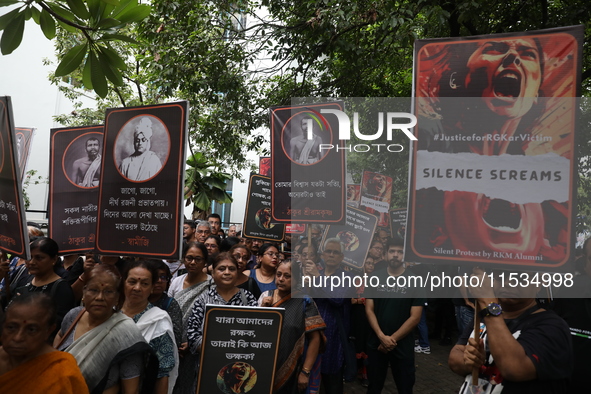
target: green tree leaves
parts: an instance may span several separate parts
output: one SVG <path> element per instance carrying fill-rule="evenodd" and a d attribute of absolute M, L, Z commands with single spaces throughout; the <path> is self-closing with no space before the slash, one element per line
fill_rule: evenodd
<path fill-rule="evenodd" d="M 0 17 L 0 28 L 3 32 L 0 41 L 0 49 L 3 55 L 10 54 L 21 44 L 25 21 L 31 18 L 39 25 L 44 35 L 49 39 L 54 39 L 57 26 L 77 35 L 79 39 L 70 49 L 66 51 L 55 72 L 55 76 L 66 76 L 83 66 L 83 79 L 86 88 L 92 89 L 102 98 L 106 97 L 109 91 L 109 82 L 116 86 L 123 86 L 123 73 L 127 68 L 124 59 L 106 43 L 114 40 L 134 42 L 134 40 L 121 33 L 129 24 L 138 22 L 146 18 L 151 13 L 151 6 L 139 4 L 137 0 L 68 0 L 64 2 L 53 0 L 22 1 L 8 0 L 0 0 L 0 7 L 22 4 L 21 6 Z"/>
<path fill-rule="evenodd" d="M 59 77 L 68 75 L 78 68 L 85 57 L 88 51 L 88 43 L 83 43 L 72 48 L 65 54 L 60 63 L 55 71 L 55 75 Z"/>
<path fill-rule="evenodd" d="M 3 55 L 11 54 L 20 44 L 22 40 L 24 30 L 24 26 L 26 17 L 25 12 L 20 12 L 10 21 L 7 24 L 0 40 L 0 48 Z"/>

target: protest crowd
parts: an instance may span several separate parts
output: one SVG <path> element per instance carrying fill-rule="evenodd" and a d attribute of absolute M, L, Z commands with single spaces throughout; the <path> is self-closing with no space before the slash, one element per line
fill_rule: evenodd
<path fill-rule="evenodd" d="M 198 384 L 201 357 L 206 304 L 285 308 L 274 376 L 273 393 L 343 393 L 348 382 L 357 381 L 371 393 L 381 393 L 390 367 L 398 393 L 412 393 L 415 382 L 415 353 L 431 354 L 430 338 L 442 345 L 452 345 L 452 336 L 458 338 L 449 355 L 449 368 L 466 379 L 459 392 L 472 393 L 472 370 L 477 369 L 482 392 L 537 393 L 584 392 L 591 323 L 591 241 L 586 242 L 576 266 L 575 286 L 587 292 L 586 298 L 549 300 L 541 298 L 536 286 L 516 289 L 461 288 L 454 299 L 426 299 L 426 293 L 418 289 L 394 287 L 388 291 L 405 293 L 404 297 L 382 297 L 362 287 L 353 289 L 301 288 L 301 276 L 351 275 L 356 272 L 342 263 L 344 246 L 338 238 L 324 238 L 322 225 L 311 225 L 308 237 L 286 234 L 285 241 L 277 243 L 242 237 L 235 224 L 223 231 L 219 215 L 211 214 L 207 220 L 184 222 L 182 261 L 88 254 L 59 256 L 59 247 L 37 227 L 29 225 L 32 260 L 2 256 L 2 295 L 3 317 L 0 357 L 0 392 L 99 393 L 194 393 Z M 408 275 L 433 268 L 404 262 L 403 241 L 380 230 L 376 231 L 363 269 L 366 275 L 384 278 Z M 248 392 L 257 380 L 247 363 L 235 363 L 219 390 L 229 393 Z M 484 325 L 478 341 L 472 335 L 475 307 Z"/>

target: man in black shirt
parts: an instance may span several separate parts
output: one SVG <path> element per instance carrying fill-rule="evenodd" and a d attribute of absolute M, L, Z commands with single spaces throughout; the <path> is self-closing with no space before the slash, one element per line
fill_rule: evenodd
<path fill-rule="evenodd" d="M 480 339 L 476 340 L 466 330 L 450 353 L 448 362 L 452 371 L 467 378 L 460 390 L 461 394 L 475 392 L 472 382 L 471 372 L 475 368 L 479 368 L 478 392 L 484 394 L 492 393 L 517 394 L 568 393 L 568 385 L 573 365 L 573 352 L 569 329 L 565 321 L 551 311 L 546 311 L 537 305 L 535 298 L 538 289 L 533 285 L 521 287 L 510 287 L 507 283 L 501 288 L 499 280 L 494 280 L 495 286 L 472 287 L 470 291 L 476 299 L 475 305 L 481 316 Z M 480 278 L 489 278 L 480 270 L 475 268 L 475 274 Z M 505 273 L 506 278 L 510 273 Z"/>

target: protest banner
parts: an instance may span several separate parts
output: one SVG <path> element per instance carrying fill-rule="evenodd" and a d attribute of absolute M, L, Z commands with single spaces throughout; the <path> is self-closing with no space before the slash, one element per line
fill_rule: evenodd
<path fill-rule="evenodd" d="M 273 219 L 280 222 L 303 223 L 343 223 L 345 218 L 345 158 L 343 141 L 339 140 L 337 120 L 335 116 L 326 117 L 320 113 L 323 109 L 343 111 L 343 102 L 324 103 L 271 108 L 271 149 L 272 209 Z"/>
<path fill-rule="evenodd" d="M 259 157 L 259 174 L 265 176 L 271 176 L 271 158 L 269 157 Z"/>
<path fill-rule="evenodd" d="M 392 191 L 392 178 L 385 175 L 370 171 L 363 171 L 360 200 L 360 206 L 368 212 L 377 215 L 379 219 L 378 220 L 377 226 L 387 228 L 391 233 L 388 211 L 389 213 Z"/>
<path fill-rule="evenodd" d="M 343 255 L 344 253 L 343 263 L 351 267 L 362 270 L 369 250 L 374 233 L 376 229 L 378 219 L 375 215 L 367 213 L 363 210 L 347 206 L 347 217 L 345 225 L 329 225 L 324 235 L 322 245 L 330 238 L 336 238 L 340 240 L 343 246 Z"/>
<path fill-rule="evenodd" d="M 395 209 L 390 211 L 391 224 L 392 232 L 392 236 L 398 237 L 405 240 L 406 232 L 407 208 L 401 208 L 399 209 Z"/>
<path fill-rule="evenodd" d="M 551 270 L 562 266 L 574 257 L 575 173 L 575 141 L 578 89 L 579 91 L 584 27 L 577 26 L 531 32 L 416 41 L 414 78 L 415 110 L 418 120 L 415 134 L 418 140 L 412 151 L 409 199 L 409 229 L 405 251 L 407 260 L 429 262 L 466 262 L 474 264 L 488 263 Z"/>
<path fill-rule="evenodd" d="M 15 138 L 14 123 L 10 96 L 0 97 L 0 249 L 29 261 L 30 255 L 29 240 L 22 191 L 22 184 L 18 162 L 18 156 Z"/>
<path fill-rule="evenodd" d="M 361 191 L 361 185 L 349 184 L 348 183 L 347 188 L 346 202 L 348 206 L 351 206 L 356 208 L 359 207 L 360 203 Z"/>
<path fill-rule="evenodd" d="M 98 209 L 98 197 L 101 169 L 104 126 L 85 126 L 81 127 L 51 129 L 50 138 L 49 205 L 48 235 L 58 243 L 61 254 L 78 253 L 93 250 L 95 246 Z"/>
<path fill-rule="evenodd" d="M 181 253 L 183 214 L 183 195 L 188 108 L 188 101 L 139 107 L 109 109 L 106 113 L 103 157 L 99 192 L 97 238 L 96 243 L 99 254 L 147 256 L 175 259 L 180 259 Z"/>
<path fill-rule="evenodd" d="M 269 177 L 260 175 L 252 174 L 250 180 L 247 200 L 245 212 L 243 234 L 246 237 L 255 238 L 272 241 L 283 241 L 285 232 L 285 224 L 273 222 L 271 212 L 271 181 Z"/>
<path fill-rule="evenodd" d="M 286 227 L 286 233 L 300 235 L 305 233 L 306 231 L 306 225 L 302 224 L 287 224 Z"/>
<path fill-rule="evenodd" d="M 31 146 L 33 137 L 36 129 L 32 128 L 16 127 L 15 130 L 16 141 L 17 151 L 17 158 L 20 171 L 21 179 L 21 183 L 25 181 L 26 168 L 30 154 Z"/>
<path fill-rule="evenodd" d="M 206 394 L 221 392 L 228 393 L 238 392 L 243 393 L 272 393 L 277 359 L 278 348 L 283 320 L 284 308 L 260 308 L 225 305 L 207 305 L 206 307 L 201 356 L 197 389 L 197 393 Z"/>

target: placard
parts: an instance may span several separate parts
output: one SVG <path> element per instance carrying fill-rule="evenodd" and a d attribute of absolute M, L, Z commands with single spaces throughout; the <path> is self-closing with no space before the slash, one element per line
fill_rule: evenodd
<path fill-rule="evenodd" d="M 359 207 L 360 203 L 361 193 L 361 185 L 357 184 L 348 184 L 347 189 L 346 202 L 348 206 L 351 206 L 356 208 Z"/>
<path fill-rule="evenodd" d="M 17 148 L 15 139 L 12 106 L 10 97 L 0 97 L 0 249 L 29 261 L 30 255 L 29 240 L 22 191 L 20 175 L 17 159 Z"/>
<path fill-rule="evenodd" d="M 285 224 L 274 222 L 271 213 L 271 181 L 269 177 L 253 174 L 250 178 L 244 221 L 243 235 L 246 237 L 272 241 L 283 241 L 285 232 Z"/>
<path fill-rule="evenodd" d="M 259 157 L 259 174 L 265 176 L 270 176 L 271 174 L 271 158 L 269 157 Z"/>
<path fill-rule="evenodd" d="M 100 178 L 102 162 L 103 134 L 104 126 L 85 126 L 70 128 L 57 128 L 51 129 L 50 137 L 49 206 L 48 235 L 58 243 L 61 253 L 68 254 L 93 250 L 95 246 L 98 211 L 98 203 Z"/>
<path fill-rule="evenodd" d="M 206 394 L 222 392 L 227 393 L 239 392 L 244 393 L 272 393 L 278 349 L 283 321 L 284 308 L 271 308 L 212 305 L 206 305 L 203 340 L 197 389 L 197 393 Z"/>
<path fill-rule="evenodd" d="M 345 219 L 345 166 L 344 143 L 339 139 L 338 122 L 335 116 L 326 117 L 321 114 L 322 109 L 330 109 L 343 110 L 343 102 L 336 102 L 271 108 L 271 151 L 272 173 L 272 209 L 273 219 L 280 222 L 303 223 L 343 223 Z"/>
<path fill-rule="evenodd" d="M 415 110 L 418 120 L 416 131 L 417 142 L 413 148 L 409 203 L 409 226 L 412 231 L 407 238 L 406 259 L 411 261 L 484 263 L 550 270 L 563 266 L 574 257 L 575 182 L 577 97 L 580 84 L 583 26 L 574 26 L 533 32 L 415 41 Z"/>
<path fill-rule="evenodd" d="M 374 215 L 353 207 L 347 207 L 347 217 L 345 225 L 330 225 L 326 231 L 323 238 L 322 245 L 330 238 L 338 238 L 341 242 L 344 248 L 343 255 L 344 253 L 343 263 L 351 267 L 358 269 L 363 269 L 366 257 L 369 250 L 374 233 L 376 229 L 378 218 Z"/>
<path fill-rule="evenodd" d="M 104 145 L 99 192 L 97 239 L 97 250 L 102 254 L 157 257 L 171 259 L 180 259 L 181 253 L 183 214 L 183 194 L 187 133 L 188 101 L 140 107 L 110 109 L 106 112 Z"/>
<path fill-rule="evenodd" d="M 392 235 L 399 238 L 404 239 L 406 235 L 407 215 L 407 208 L 401 208 L 399 209 L 395 209 L 390 211 L 390 215 L 392 228 Z"/>
<path fill-rule="evenodd" d="M 17 158 L 20 171 L 21 180 L 24 184 L 25 179 L 26 169 L 28 161 L 30 154 L 31 146 L 33 137 L 36 129 L 34 128 L 16 127 L 15 130 L 16 141 L 17 151 Z"/>

